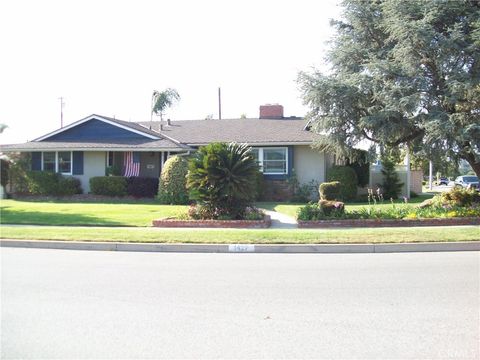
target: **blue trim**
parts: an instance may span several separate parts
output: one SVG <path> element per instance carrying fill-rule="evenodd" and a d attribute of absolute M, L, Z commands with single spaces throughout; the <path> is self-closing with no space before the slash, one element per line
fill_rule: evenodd
<path fill-rule="evenodd" d="M 141 139 L 146 140 L 144 139 L 152 140 L 149 138 L 106 123 L 100 120 L 92 119 L 69 129 L 52 136 L 41 141 L 76 141 L 109 140 Z"/>
<path fill-rule="evenodd" d="M 42 159 L 42 153 L 40 152 L 32 152 L 31 155 L 31 169 L 34 171 L 41 171 L 42 167 L 42 163 L 41 165 Z"/>
<path fill-rule="evenodd" d="M 72 160 L 73 162 L 72 167 L 73 165 L 72 174 L 75 175 L 83 175 L 84 171 L 84 152 L 82 151 L 73 151 Z"/>

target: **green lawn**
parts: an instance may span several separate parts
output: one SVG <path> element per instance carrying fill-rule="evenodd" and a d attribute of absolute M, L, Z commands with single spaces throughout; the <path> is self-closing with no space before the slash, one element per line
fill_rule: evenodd
<path fill-rule="evenodd" d="M 150 242 L 161 243 L 243 243 L 266 244 L 316 244 L 323 243 L 327 244 L 346 243 L 385 243 L 479 241 L 480 226 L 446 227 L 405 228 L 387 228 L 323 230 L 299 229 L 253 229 L 249 230 L 237 229 L 169 229 L 147 228 L 123 228 L 51 227 L 7 226 L 1 226 L 0 237 L 4 239 L 26 239 L 49 240 L 82 241 Z"/>
<path fill-rule="evenodd" d="M 150 226 L 153 219 L 178 216 L 187 212 L 187 206 L 180 206 L 162 205 L 154 201 L 127 201 L 123 200 L 115 201 L 94 201 L 90 202 L 74 201 L 35 201 L 1 200 L 0 205 L 0 224 L 65 225 L 106 226 Z M 298 208 L 305 204 L 299 204 L 263 202 L 256 205 L 267 210 L 274 210 L 295 217 Z M 345 209 L 352 211 L 369 205 L 367 203 L 347 204 Z M 425 197 L 412 199 L 411 203 L 417 203 L 423 201 Z M 391 206 L 390 202 L 376 205 L 380 207 Z M 398 206 L 410 206 L 403 204 L 399 199 Z"/>
<path fill-rule="evenodd" d="M 152 201 L 108 202 L 94 202 L 50 201 L 46 202 L 34 201 L 1 200 L 0 205 L 0 224 L 26 224 L 49 225 L 81 225 L 104 226 L 150 226 L 153 219 L 175 216 L 181 213 L 186 213 L 187 206 L 179 206 L 161 205 Z"/>

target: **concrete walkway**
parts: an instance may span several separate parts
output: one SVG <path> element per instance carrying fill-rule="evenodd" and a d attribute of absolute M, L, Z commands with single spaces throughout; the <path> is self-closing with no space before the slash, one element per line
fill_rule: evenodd
<path fill-rule="evenodd" d="M 265 210 L 265 213 L 271 217 L 271 228 L 276 229 L 288 229 L 297 228 L 297 222 L 294 218 L 284 214 L 274 211 Z"/>

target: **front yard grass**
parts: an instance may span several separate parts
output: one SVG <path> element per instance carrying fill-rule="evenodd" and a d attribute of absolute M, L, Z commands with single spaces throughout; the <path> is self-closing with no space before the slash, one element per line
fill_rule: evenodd
<path fill-rule="evenodd" d="M 0 238 L 5 239 L 84 241 L 154 243 L 194 243 L 217 244 L 245 243 L 252 244 L 327 244 L 388 243 L 439 242 L 479 241 L 480 226 L 447 227 L 398 228 L 342 229 L 253 229 L 249 230 L 237 229 L 171 229 L 149 228 L 129 228 L 57 227 L 48 227 L 10 226 L 1 226 Z"/>
<path fill-rule="evenodd" d="M 153 201 L 95 202 L 86 202 L 64 201 L 57 200 L 53 201 L 35 201 L 1 200 L 0 205 L 0 224 L 7 224 L 63 225 L 110 226 L 151 226 L 153 219 L 176 216 L 187 211 L 187 206 L 181 206 L 161 205 Z"/>
<path fill-rule="evenodd" d="M 187 206 L 162 205 L 153 200 L 125 200 L 121 199 L 117 201 L 89 201 L 91 202 L 64 200 L 38 201 L 30 200 L 0 200 L 0 224 L 58 225 L 85 226 L 151 226 L 152 220 L 160 218 L 173 217 L 186 213 Z M 306 204 L 298 204 L 271 202 L 261 202 L 256 205 L 264 209 L 276 211 L 296 218 L 297 209 Z M 396 201 L 397 206 L 409 206 L 414 203 L 418 203 L 431 196 L 428 195 L 412 199 L 407 205 L 400 200 Z M 351 211 L 368 206 L 368 203 L 351 203 L 346 205 L 346 210 Z M 386 201 L 382 204 L 376 204 L 378 208 L 391 206 L 390 202 Z"/>

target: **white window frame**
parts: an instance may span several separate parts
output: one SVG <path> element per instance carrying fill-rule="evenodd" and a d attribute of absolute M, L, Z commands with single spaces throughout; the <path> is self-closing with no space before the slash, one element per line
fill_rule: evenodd
<path fill-rule="evenodd" d="M 266 175 L 286 175 L 288 174 L 289 166 L 289 154 L 288 147 L 252 147 L 252 149 L 254 149 L 258 150 L 258 160 L 260 167 L 260 171 Z M 270 150 L 284 150 L 285 152 L 285 159 L 286 163 L 285 172 L 265 172 L 264 169 L 264 151 L 265 149 Z"/>
<path fill-rule="evenodd" d="M 114 166 L 115 160 L 115 153 L 112 151 L 107 151 L 106 161 L 107 165 L 107 167 L 111 167 Z M 110 163 L 110 154 L 112 154 L 112 163 Z"/>
<path fill-rule="evenodd" d="M 49 153 L 55 153 L 55 172 L 58 173 L 59 171 L 59 160 L 58 155 L 59 151 L 41 151 L 41 170 L 44 171 L 44 153 L 48 152 Z M 71 161 L 70 162 L 70 171 L 68 172 L 61 172 L 62 175 L 72 175 L 73 173 L 73 151 L 60 151 L 61 152 L 69 152 Z"/>

